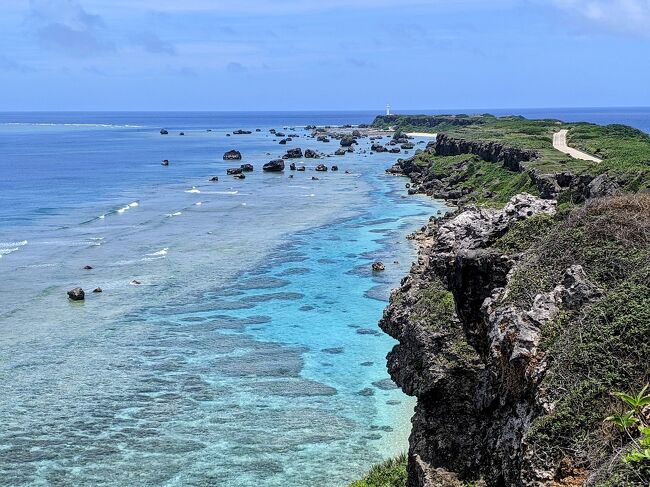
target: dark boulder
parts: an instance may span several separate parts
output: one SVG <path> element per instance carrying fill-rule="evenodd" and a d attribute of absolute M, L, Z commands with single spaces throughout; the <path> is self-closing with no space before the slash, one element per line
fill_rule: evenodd
<path fill-rule="evenodd" d="M 85 265 L 83 269 L 85 270 L 89 270 L 93 269 L 93 267 L 89 265 Z"/>
<path fill-rule="evenodd" d="M 285 166 L 284 160 L 280 159 L 276 159 L 264 164 L 263 169 L 264 171 L 269 172 L 280 172 L 284 170 Z"/>
<path fill-rule="evenodd" d="M 287 143 L 287 139 L 283 139 L 279 141 L 279 144 L 284 145 L 288 144 Z"/>
<path fill-rule="evenodd" d="M 318 136 L 317 138 L 317 142 L 318 141 L 326 143 L 329 143 L 330 141 L 330 139 L 328 137 L 324 136 Z"/>
<path fill-rule="evenodd" d="M 253 133 L 251 131 L 243 130 L 240 129 L 238 130 L 233 131 L 233 134 L 238 135 L 249 134 Z"/>
<path fill-rule="evenodd" d="M 385 265 L 381 262 L 377 261 L 372 264 L 372 269 L 374 272 L 378 272 L 386 270 L 385 269 Z"/>
<path fill-rule="evenodd" d="M 317 158 L 319 157 L 317 153 L 314 150 L 310 149 L 306 149 L 304 153 L 304 157 L 307 158 Z"/>
<path fill-rule="evenodd" d="M 301 158 L 303 157 L 303 153 L 301 149 L 302 148 L 292 148 L 294 149 L 289 149 L 283 157 L 285 159 Z"/>
<path fill-rule="evenodd" d="M 412 149 L 415 147 L 413 143 L 408 142 L 406 143 L 401 144 L 401 149 L 407 150 Z"/>
<path fill-rule="evenodd" d="M 242 174 L 243 170 L 240 166 L 239 168 L 228 168 L 227 170 L 227 174 L 230 175 L 237 175 Z"/>
<path fill-rule="evenodd" d="M 218 176 L 214 176 L 209 180 L 212 182 L 218 182 L 219 180 Z"/>
<path fill-rule="evenodd" d="M 73 301 L 81 301 L 85 299 L 85 294 L 83 289 L 79 287 L 77 287 L 67 292 L 69 299 Z"/>
<path fill-rule="evenodd" d="M 230 150 L 223 155 L 223 160 L 241 160 L 242 157 L 240 152 L 236 150 Z"/>
<path fill-rule="evenodd" d="M 319 172 L 325 172 L 328 170 L 327 166 L 323 164 L 320 164 L 316 166 L 315 170 Z"/>
<path fill-rule="evenodd" d="M 306 169 L 305 166 L 299 166 L 301 167 L 297 167 L 297 171 L 300 172 L 305 172 Z"/>
<path fill-rule="evenodd" d="M 168 133 L 168 131 L 167 130 L 163 128 L 163 129 L 160 130 L 160 134 L 163 135 L 167 135 Z"/>
<path fill-rule="evenodd" d="M 101 287 L 98 287 L 93 290 L 93 293 L 102 293 L 103 291 Z"/>
<path fill-rule="evenodd" d="M 180 136 L 184 136 L 186 134 L 184 132 L 180 132 L 179 134 Z"/>
<path fill-rule="evenodd" d="M 345 149 L 341 148 L 340 148 L 335 151 L 335 155 L 340 156 L 344 155 L 348 152 Z"/>
<path fill-rule="evenodd" d="M 377 153 L 386 152 L 389 150 L 387 148 L 380 144 L 372 144 L 371 148 L 371 152 L 372 151 Z"/>
<path fill-rule="evenodd" d="M 331 167 L 331 171 L 338 171 L 338 166 L 336 165 L 334 165 Z"/>
<path fill-rule="evenodd" d="M 234 178 L 241 179 L 245 179 L 246 177 L 243 173 L 239 173 L 241 174 L 234 175 Z"/>
<path fill-rule="evenodd" d="M 291 171 L 295 171 L 296 169 L 296 164 L 292 162 L 289 167 Z"/>
<path fill-rule="evenodd" d="M 353 144 L 357 144 L 357 142 L 356 138 L 350 135 L 346 135 L 342 137 L 340 141 L 340 145 L 343 147 L 349 147 L 353 145 Z"/>
<path fill-rule="evenodd" d="M 166 166 L 170 165 L 169 164 L 169 160 L 165 159 L 161 161 L 161 165 Z"/>
<path fill-rule="evenodd" d="M 240 167 L 243 172 L 252 172 L 254 169 L 253 165 L 251 164 L 242 164 Z"/>
<path fill-rule="evenodd" d="M 313 176 L 312 175 L 311 180 L 319 180 L 319 178 L 315 176 Z"/>
<path fill-rule="evenodd" d="M 389 151 L 389 153 L 400 153 L 400 148 L 396 147 L 392 147 Z"/>

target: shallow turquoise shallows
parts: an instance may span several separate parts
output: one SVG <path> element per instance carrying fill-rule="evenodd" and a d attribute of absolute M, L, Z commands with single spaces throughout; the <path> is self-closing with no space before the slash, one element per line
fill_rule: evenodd
<path fill-rule="evenodd" d="M 221 486 L 343 486 L 363 473 L 372 463 L 406 450 L 413 402 L 394 387 L 386 372 L 385 355 L 395 343 L 377 327 L 390 290 L 407 271 L 415 251 L 404 237 L 445 207 L 421 197 L 406 196 L 405 180 L 384 174 L 398 155 L 359 153 L 370 144 L 362 140 L 356 154 L 297 162 L 308 166 L 307 172 L 262 173 L 261 165 L 295 146 L 334 153 L 336 140 L 328 144 L 305 138 L 304 125 L 370 122 L 372 114 L 4 114 L 0 116 L 0 340 L 0 485 Z M 226 168 L 252 162 L 256 170 L 240 181 L 225 175 Z M 269 128 L 300 135 L 286 146 L 279 145 Z M 70 302 L 65 292 L 79 285 L 86 291 L 86 302 Z M 221 160 L 228 149 L 241 150 L 244 160 L 234 163 Z M 339 172 L 316 173 L 312 168 L 319 162 L 339 165 Z M 377 259 L 386 263 L 386 272 L 373 275 L 370 264 Z M 253 134 L 225 136 L 237 128 L 251 129 Z"/>

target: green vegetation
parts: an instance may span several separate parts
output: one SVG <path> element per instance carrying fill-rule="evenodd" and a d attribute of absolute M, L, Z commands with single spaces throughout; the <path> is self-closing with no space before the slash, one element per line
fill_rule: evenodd
<path fill-rule="evenodd" d="M 526 261 L 513 275 L 510 298 L 525 308 L 530 305 L 536 294 L 552 289 L 559 281 L 565 268 L 574 264 L 581 264 L 590 280 L 603 289 L 604 296 L 592 306 L 584 306 L 577 311 L 564 313 L 542 329 L 541 346 L 546 352 L 548 370 L 540 387 L 547 395 L 546 400 L 554 409 L 533 421 L 525 439 L 537 461 L 545 466 L 566 462 L 576 471 L 587 470 L 600 481 L 602 486 L 612 485 L 646 486 L 650 484 L 650 468 L 646 465 L 634 464 L 621 465 L 616 458 L 634 447 L 628 435 L 613 428 L 603 428 L 603 419 L 614 407 L 611 391 L 644 386 L 650 379 L 648 360 L 650 353 L 650 236 L 650 196 L 631 195 L 595 202 L 574 209 L 545 231 L 528 240 L 532 244 L 526 251 Z"/>
<path fill-rule="evenodd" d="M 427 328 L 438 331 L 448 329 L 451 323 L 458 320 L 455 317 L 455 304 L 453 296 L 451 292 L 447 290 L 439 279 L 434 279 L 429 288 L 419 293 L 419 299 L 413 308 L 413 318 L 423 323 Z"/>
<path fill-rule="evenodd" d="M 426 115 L 377 117 L 373 125 L 380 128 L 392 127 L 404 131 L 426 131 L 434 133 L 443 133 L 450 137 L 476 142 L 497 143 L 513 148 L 536 151 L 538 157 L 524 164 L 529 169 L 533 169 L 545 174 L 564 172 L 595 175 L 603 173 L 608 173 L 621 179 L 625 188 L 632 191 L 637 191 L 650 188 L 650 136 L 638 130 L 622 125 L 601 126 L 585 123 L 565 123 L 558 120 L 529 120 L 519 116 L 497 117 L 488 114 L 480 116 L 454 116 L 450 115 L 430 116 Z M 553 134 L 562 129 L 568 129 L 568 143 L 572 146 L 603 159 L 603 163 L 596 163 L 574 159 L 554 149 L 552 144 Z"/>
<path fill-rule="evenodd" d="M 623 461 L 630 463 L 645 463 L 650 464 L 650 421 L 644 413 L 644 409 L 650 404 L 650 394 L 646 394 L 648 386 L 647 383 L 640 392 L 634 395 L 618 392 L 612 394 L 622 400 L 627 406 L 626 411 L 620 414 L 609 416 L 606 420 L 618 427 L 620 431 L 624 432 L 630 440 L 632 444 L 632 449 L 623 456 Z"/>
<path fill-rule="evenodd" d="M 373 466 L 366 476 L 361 480 L 353 482 L 349 487 L 406 487 L 407 475 L 406 469 L 407 465 L 407 459 L 405 453 L 395 458 L 387 460 L 380 464 Z"/>

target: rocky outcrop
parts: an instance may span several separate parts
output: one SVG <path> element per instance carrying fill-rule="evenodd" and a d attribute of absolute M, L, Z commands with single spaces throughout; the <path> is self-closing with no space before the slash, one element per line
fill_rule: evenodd
<path fill-rule="evenodd" d="M 242 174 L 243 170 L 240 166 L 239 168 L 228 168 L 227 170 L 227 174 L 230 175 L 237 175 Z"/>
<path fill-rule="evenodd" d="M 487 161 L 495 163 L 500 163 L 509 169 L 515 171 L 523 171 L 522 162 L 530 161 L 538 157 L 537 152 L 530 150 L 516 148 L 497 142 L 491 142 L 475 141 L 450 137 L 445 134 L 439 134 L 436 139 L 435 148 L 436 155 L 448 156 L 464 154 L 474 154 Z"/>
<path fill-rule="evenodd" d="M 285 166 L 284 160 L 280 159 L 276 159 L 264 164 L 263 169 L 263 171 L 270 172 L 280 172 L 284 170 Z"/>
<path fill-rule="evenodd" d="M 85 298 L 85 293 L 83 289 L 79 287 L 77 287 L 67 292 L 67 294 L 70 300 L 75 301 L 83 301 Z"/>
<path fill-rule="evenodd" d="M 242 164 L 240 167 L 243 172 L 251 172 L 254 170 L 254 166 L 251 164 Z"/>
<path fill-rule="evenodd" d="M 223 160 L 241 160 L 242 156 L 240 152 L 236 150 L 231 150 L 223 154 Z"/>
<path fill-rule="evenodd" d="M 394 290 L 380 325 L 383 330 L 400 342 L 388 355 L 388 366 L 392 379 L 407 393 L 418 398 L 410 441 L 408 473 L 410 487 L 436 487 L 441 472 L 451 472 L 462 481 L 484 482 L 487 486 L 540 486 L 555 474 L 525 461 L 526 449 L 525 437 L 532 420 L 544 412 L 546 406 L 537 388 L 547 368 L 544 352 L 540 347 L 540 330 L 564 313 L 590 304 L 600 298 L 602 292 L 588 280 L 583 268 L 575 264 L 566 269 L 562 278 L 550 292 L 537 292 L 530 307 L 523 307 L 508 299 L 510 279 L 519 263 L 520 256 L 506 254 L 493 244 L 518 222 L 543 214 L 554 215 L 556 202 L 524 194 L 516 195 L 503 209 L 469 207 L 439 221 L 433 220 L 415 236 L 420 248 L 418 259 L 398 290 Z"/>
<path fill-rule="evenodd" d="M 287 150 L 286 154 L 281 157 L 284 159 L 301 158 L 303 157 L 303 153 L 301 149 L 302 148 L 294 148 Z"/>

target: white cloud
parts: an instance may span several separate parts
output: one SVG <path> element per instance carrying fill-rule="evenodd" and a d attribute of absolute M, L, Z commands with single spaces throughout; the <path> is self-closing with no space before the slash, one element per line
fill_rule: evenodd
<path fill-rule="evenodd" d="M 553 0 L 553 4 L 559 8 L 577 15 L 602 27 L 619 32 L 638 34 L 650 37 L 650 0 Z"/>

